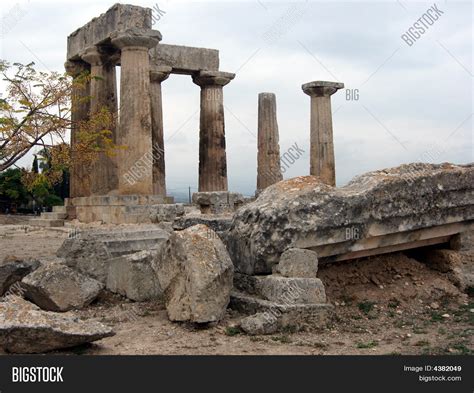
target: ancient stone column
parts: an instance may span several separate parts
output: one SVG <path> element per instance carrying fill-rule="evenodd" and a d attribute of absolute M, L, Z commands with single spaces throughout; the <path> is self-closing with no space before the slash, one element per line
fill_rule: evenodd
<path fill-rule="evenodd" d="M 74 82 L 72 87 L 71 108 L 71 152 L 70 185 L 70 198 L 90 196 L 91 190 L 89 171 L 85 166 L 78 158 L 76 148 L 79 130 L 79 123 L 88 119 L 90 107 L 90 84 L 86 79 L 78 78 L 82 75 L 89 72 L 89 65 L 81 61 L 66 61 L 65 66 L 66 72 L 73 78 Z"/>
<path fill-rule="evenodd" d="M 115 64 L 110 55 L 106 53 L 96 46 L 93 46 L 86 49 L 81 55 L 82 60 L 90 64 L 91 73 L 90 90 L 90 108 L 91 114 L 99 112 L 104 109 L 108 110 L 112 116 L 113 123 L 110 126 L 111 135 L 104 136 L 110 138 L 113 143 L 116 144 L 116 136 L 115 121 L 117 117 L 117 94 Z M 116 159 L 112 156 L 104 151 L 100 151 L 96 160 L 92 165 L 91 174 L 91 193 L 94 195 L 104 195 L 118 188 L 118 172 Z M 98 141 L 99 147 L 103 149 L 105 146 L 104 139 L 100 138 Z"/>
<path fill-rule="evenodd" d="M 151 106 L 152 128 L 153 160 L 153 169 L 152 173 L 153 181 L 153 194 L 166 196 L 165 160 L 164 143 L 163 118 L 162 101 L 162 96 L 161 83 L 168 78 L 172 68 L 167 66 L 154 66 L 150 72 L 150 88 Z"/>
<path fill-rule="evenodd" d="M 325 183 L 335 187 L 335 163 L 333 139 L 333 132 L 331 106 L 330 96 L 340 89 L 344 87 L 344 83 L 320 81 L 314 81 L 302 85 L 303 92 L 311 96 L 310 149 L 310 174 L 317 176 Z"/>
<path fill-rule="evenodd" d="M 269 186 L 283 179 L 280 166 L 280 159 L 279 136 L 278 126 L 276 112 L 276 98 L 274 93 L 260 93 L 258 97 L 258 150 L 257 187 L 257 193 Z"/>
<path fill-rule="evenodd" d="M 119 193 L 123 195 L 149 195 L 153 194 L 152 157 L 152 137 L 151 114 L 150 85 L 150 74 L 149 49 L 157 45 L 161 39 L 161 35 L 158 31 L 138 28 L 134 28 L 121 32 L 117 32 L 112 35 L 112 44 L 121 49 L 120 114 L 120 121 L 118 129 L 118 144 L 125 147 L 118 153 L 119 173 Z"/>
<path fill-rule="evenodd" d="M 223 87 L 231 81 L 235 76 L 235 74 L 216 71 L 202 71 L 197 75 L 193 76 L 193 81 L 201 87 L 200 137 L 199 148 L 199 192 L 218 191 L 227 191 L 228 187 L 227 178 L 226 146 L 225 141 L 225 130 L 223 96 Z"/>

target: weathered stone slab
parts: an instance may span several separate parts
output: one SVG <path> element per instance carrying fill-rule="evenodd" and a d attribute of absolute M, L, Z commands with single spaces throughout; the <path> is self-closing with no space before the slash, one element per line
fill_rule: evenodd
<path fill-rule="evenodd" d="M 274 274 L 270 275 L 256 276 L 252 276 L 236 273 L 234 277 L 234 285 L 236 289 L 269 301 L 287 305 L 302 304 L 313 304 L 326 303 L 326 296 L 324 286 L 320 279 L 314 278 L 289 278 Z"/>
<path fill-rule="evenodd" d="M 43 311 L 33 304 L 15 296 L 8 296 L 0 305 L 0 346 L 6 351 L 12 353 L 40 353 L 65 348 L 73 347 L 78 345 L 95 341 L 115 335 L 112 329 L 98 322 L 81 320 L 72 315 Z"/>
<path fill-rule="evenodd" d="M 21 285 L 24 290 L 24 296 L 40 307 L 44 310 L 62 312 L 74 309 L 80 309 L 88 305 L 97 298 L 99 292 L 103 289 L 103 285 L 99 282 L 80 273 L 64 265 L 56 263 L 51 263 L 42 266 L 27 276 L 22 280 Z"/>
<path fill-rule="evenodd" d="M 164 221 L 167 222 L 173 222 L 177 218 L 183 216 L 185 213 L 184 204 L 159 204 L 151 207 L 150 220 L 154 223 L 159 223 Z"/>
<path fill-rule="evenodd" d="M 189 321 L 199 323 L 203 323 L 219 321 L 224 314 L 229 301 L 233 278 L 233 266 L 224 244 L 215 234 L 209 236 L 210 229 L 203 225 L 197 225 L 179 232 L 175 232 L 164 246 L 163 251 L 158 254 L 154 262 L 154 267 L 162 289 L 169 318 L 173 321 Z"/>
<path fill-rule="evenodd" d="M 151 50 L 150 53 L 152 66 L 167 66 L 172 67 L 172 73 L 183 74 L 193 74 L 201 70 L 218 71 L 219 69 L 219 51 L 214 49 L 202 48 L 164 44 L 160 44 Z"/>
<path fill-rule="evenodd" d="M 329 304 L 281 304 L 262 299 L 233 290 L 229 307 L 244 314 L 255 317 L 249 320 L 242 320 L 241 328 L 249 334 L 270 334 L 276 331 L 287 330 L 301 331 L 318 329 L 326 327 L 334 310 L 333 306 Z"/>
<path fill-rule="evenodd" d="M 40 262 L 36 260 L 20 260 L 14 257 L 6 257 L 0 265 L 0 296 L 3 296 L 10 286 L 19 281 L 24 277 L 29 274 L 35 270 L 40 266 Z"/>
<path fill-rule="evenodd" d="M 132 28 L 143 28 L 152 29 L 152 9 L 125 4 L 116 4 L 98 17 L 93 19 L 85 25 L 78 29 L 68 36 L 67 45 L 67 60 L 76 60 L 83 51 L 88 47 L 100 44 L 107 44 L 111 33 L 115 31 L 123 31 Z"/>
<path fill-rule="evenodd" d="M 169 238 L 170 232 L 156 225 L 141 225 L 137 227 L 124 226 L 106 230 L 101 229 L 95 230 L 78 231 L 74 236 L 65 240 L 57 252 L 57 256 L 65 259 L 65 263 L 69 266 L 105 284 L 107 279 L 109 264 L 112 259 L 123 255 L 132 254 L 144 250 L 152 251 L 159 249 L 164 242 Z"/>
<path fill-rule="evenodd" d="M 290 248 L 282 253 L 278 264 L 273 267 L 273 272 L 278 273 L 286 277 L 316 278 L 318 267 L 318 262 L 317 253 L 313 251 L 304 249 Z"/>
<path fill-rule="evenodd" d="M 162 291 L 157 277 L 152 267 L 152 261 L 155 256 L 155 252 L 145 251 L 139 252 L 115 258 L 110 261 L 106 285 L 107 289 L 115 293 L 121 294 L 129 299 L 136 301 L 144 301 L 161 298 Z"/>
<path fill-rule="evenodd" d="M 369 249 L 376 253 L 378 248 L 394 244 L 403 245 L 419 239 L 418 234 L 412 235 L 415 230 L 434 230 L 439 226 L 456 225 L 456 232 L 467 230 L 474 217 L 474 165 L 432 164 L 409 164 L 395 168 L 376 171 L 357 177 L 344 187 L 335 188 L 322 183 L 314 176 L 299 177 L 280 182 L 269 187 L 255 201 L 244 206 L 237 211 L 229 235 L 227 245 L 237 270 L 249 274 L 270 273 L 284 251 L 290 248 L 304 248 L 316 251 L 319 257 L 334 255 Z M 439 241 L 447 241 L 443 237 L 455 234 L 452 227 L 444 231 L 430 233 L 431 238 L 440 237 Z M 409 247 L 420 247 L 415 241 Z M 337 249 L 336 254 L 326 248 Z M 384 236 L 394 236 L 394 240 Z"/>

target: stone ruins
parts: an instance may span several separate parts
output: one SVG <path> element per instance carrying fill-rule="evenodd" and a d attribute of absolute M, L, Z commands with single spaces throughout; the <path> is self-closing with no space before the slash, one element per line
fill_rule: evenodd
<path fill-rule="evenodd" d="M 407 164 L 358 176 L 345 186 L 336 187 L 331 96 L 345 86 L 338 82 L 314 81 L 302 85 L 303 92 L 311 97 L 310 134 L 310 175 L 283 180 L 280 156 L 276 98 L 272 92 L 258 95 L 258 129 L 256 198 L 247 198 L 228 190 L 223 89 L 236 75 L 219 70 L 218 50 L 163 44 L 160 32 L 151 28 L 151 9 L 117 3 L 105 13 L 72 33 L 68 38 L 66 70 L 73 77 L 86 70 L 94 77 L 86 90 L 75 95 L 72 105 L 72 120 L 81 121 L 105 105 L 118 116 L 117 128 L 113 130 L 113 141 L 127 149 L 119 151 L 117 157 L 100 156 L 89 174 L 77 163 L 72 167 L 71 197 L 65 204 L 31 223 L 38 225 L 70 225 L 79 228 L 62 245 L 56 254 L 61 262 L 50 266 L 6 261 L 0 268 L 2 292 L 16 282 L 20 284 L 25 297 L 37 306 L 26 306 L 18 300 L 1 304 L 0 333 L 4 348 L 13 352 L 45 351 L 113 335 L 105 326 L 84 322 L 84 332 L 70 332 L 71 320 L 53 313 L 88 306 L 104 288 L 134 301 L 163 301 L 170 320 L 204 324 L 220 322 L 229 307 L 243 315 L 239 328 L 249 334 L 268 334 L 284 329 L 297 330 L 324 326 L 333 309 L 326 295 L 325 284 L 318 276 L 318 265 L 404 250 L 438 246 L 437 261 L 462 289 L 474 287 L 474 273 L 471 265 L 453 263 L 451 253 L 463 247 L 467 234 L 474 229 L 474 165 L 436 164 Z M 172 74 L 188 74 L 201 90 L 199 161 L 199 191 L 192 196 L 193 204 L 176 204 L 166 193 L 164 132 L 161 85 Z M 25 337 L 33 336 L 34 320 L 40 321 L 46 341 L 41 345 L 32 340 L 20 345 L 6 338 L 14 326 Z M 25 307 L 33 321 L 7 320 L 7 311 Z M 117 64 L 121 67 L 119 109 L 115 71 Z M 91 227 L 84 224 L 98 221 L 109 225 Z M 56 332 L 58 321 L 64 321 L 64 331 Z M 90 95 L 90 100 L 78 100 L 79 94 Z M 76 130 L 72 129 L 71 144 L 76 143 Z"/>

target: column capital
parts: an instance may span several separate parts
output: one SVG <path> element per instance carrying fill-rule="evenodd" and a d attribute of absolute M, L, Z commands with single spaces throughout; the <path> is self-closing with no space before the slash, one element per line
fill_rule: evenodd
<path fill-rule="evenodd" d="M 168 66 L 152 66 L 150 70 L 150 78 L 151 82 L 155 82 L 160 83 L 168 78 L 172 70 L 172 67 Z"/>
<path fill-rule="evenodd" d="M 304 93 L 310 96 L 314 96 L 318 97 L 325 96 L 330 96 L 337 92 L 337 90 L 344 88 L 344 83 L 337 82 L 321 81 L 314 81 L 302 85 L 302 89 Z"/>
<path fill-rule="evenodd" d="M 110 56 L 102 51 L 99 47 L 95 46 L 91 46 L 89 47 L 88 47 L 82 52 L 80 54 L 81 59 L 92 66 L 97 66 L 102 65 L 110 61 Z"/>
<path fill-rule="evenodd" d="M 216 71 L 209 71 L 201 70 L 200 72 L 192 77 L 194 83 L 202 87 L 205 86 L 224 86 L 228 84 L 232 80 L 235 78 L 235 74 L 226 72 Z"/>
<path fill-rule="evenodd" d="M 87 69 L 88 69 L 88 64 L 80 60 L 76 61 L 67 60 L 64 64 L 65 69 L 67 74 L 71 76 L 72 77 L 76 77 L 78 76 Z"/>
<path fill-rule="evenodd" d="M 157 30 L 148 29 L 142 28 L 131 28 L 123 31 L 114 32 L 111 36 L 111 41 L 113 45 L 123 50 L 129 47 L 148 49 L 155 47 L 161 41 L 162 37 L 161 33 Z"/>

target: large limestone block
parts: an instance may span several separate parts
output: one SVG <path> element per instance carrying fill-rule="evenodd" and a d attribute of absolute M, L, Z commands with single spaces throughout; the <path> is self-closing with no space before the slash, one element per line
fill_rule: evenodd
<path fill-rule="evenodd" d="M 74 236 L 65 240 L 57 252 L 57 256 L 64 259 L 68 266 L 105 284 L 107 280 L 110 262 L 112 259 L 122 255 L 132 254 L 144 250 L 153 251 L 159 249 L 165 241 L 169 238 L 170 232 L 156 225 L 148 225 L 128 226 L 126 225 L 122 227 L 119 226 L 115 229 L 101 230 L 90 230 L 80 231 Z"/>
<path fill-rule="evenodd" d="M 33 271 L 37 269 L 40 265 L 39 261 L 35 260 L 19 260 L 14 257 L 6 257 L 0 265 L 0 296 L 3 296 L 10 286 L 19 281 L 24 277 Z"/>
<path fill-rule="evenodd" d="M 263 278 L 258 277 L 258 292 L 267 300 L 282 304 L 315 304 L 326 303 L 326 296 L 324 286 L 320 279 L 314 278 L 290 278 L 274 275 L 270 275 Z"/>
<path fill-rule="evenodd" d="M 291 248 L 282 253 L 278 264 L 273 267 L 274 273 L 278 273 L 286 277 L 312 278 L 316 278 L 318 267 L 318 262 L 317 253 L 310 250 Z"/>
<path fill-rule="evenodd" d="M 197 225 L 173 234 L 164 246 L 163 252 L 159 253 L 154 262 L 154 268 L 157 274 L 160 285 L 164 292 L 164 298 L 169 318 L 174 321 L 189 321 L 199 323 L 215 322 L 221 319 L 229 302 L 233 278 L 233 265 L 224 245 L 217 235 L 205 225 Z"/>
<path fill-rule="evenodd" d="M 121 294 L 129 299 L 136 301 L 145 301 L 159 298 L 163 294 L 158 279 L 152 267 L 152 261 L 156 253 L 148 251 L 141 251 L 136 253 L 122 256 L 111 260 L 109 266 L 109 271 L 106 284 L 107 289 L 115 293 Z"/>
<path fill-rule="evenodd" d="M 298 177 L 274 184 L 261 193 L 257 200 L 242 207 L 236 212 L 227 242 L 228 249 L 238 272 L 249 274 L 271 273 L 274 265 L 278 263 L 282 253 L 289 248 L 315 248 L 341 244 L 343 252 L 354 251 L 353 245 L 357 245 L 360 240 L 375 239 L 388 235 L 456 223 L 465 223 L 474 219 L 474 164 L 463 165 L 445 164 L 411 164 L 373 172 L 357 177 L 344 187 L 337 188 L 324 184 L 315 176 Z"/>
<path fill-rule="evenodd" d="M 8 296 L 0 305 L 0 345 L 5 351 L 13 353 L 40 353 L 58 349 L 71 347 L 99 340 L 114 335 L 112 329 L 98 322 L 80 320 L 72 315 L 42 311 L 36 306 L 16 296 Z"/>
<path fill-rule="evenodd" d="M 98 295 L 103 288 L 101 283 L 74 270 L 64 265 L 56 263 L 53 263 L 44 265 L 23 279 L 21 285 L 24 290 L 24 296 L 43 309 L 51 311 L 57 311 L 62 312 L 74 309 L 80 309 L 90 304 Z"/>

